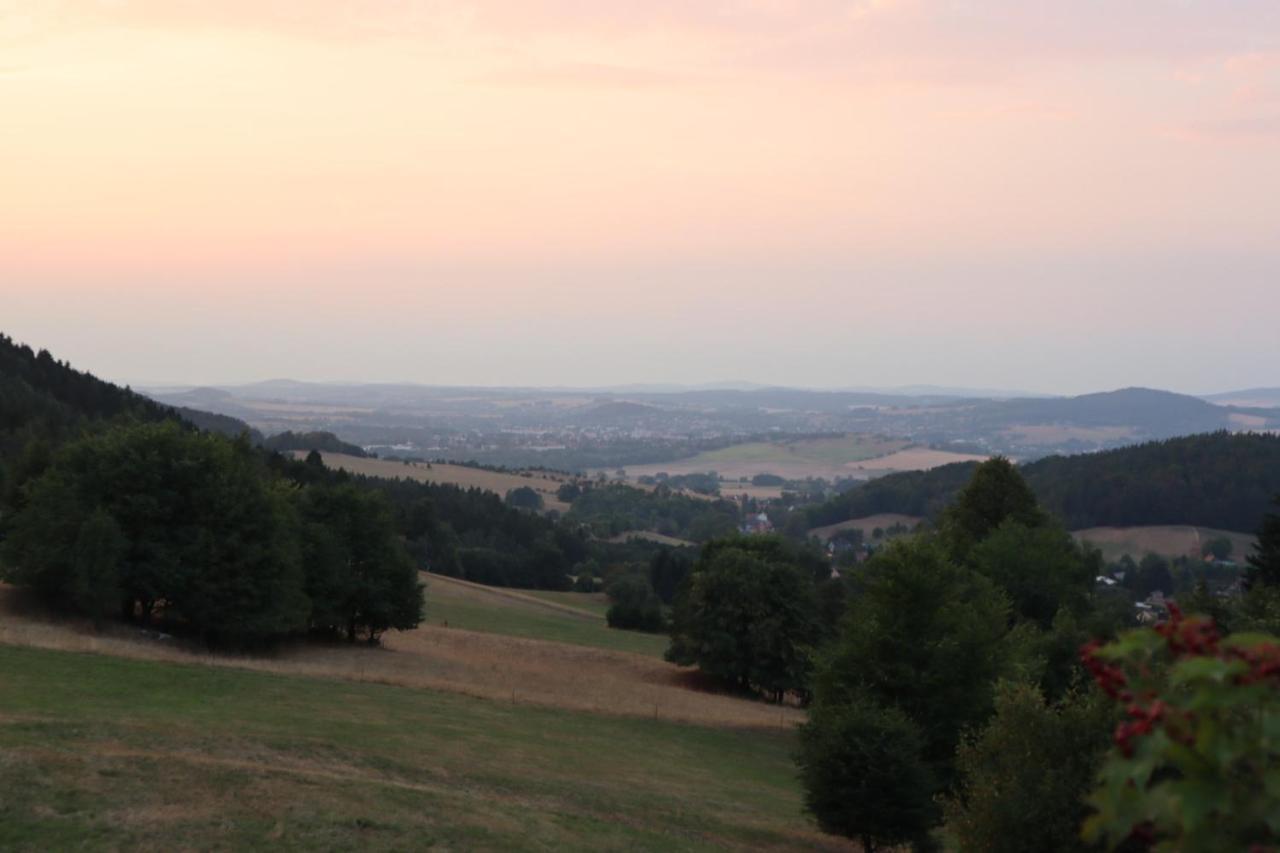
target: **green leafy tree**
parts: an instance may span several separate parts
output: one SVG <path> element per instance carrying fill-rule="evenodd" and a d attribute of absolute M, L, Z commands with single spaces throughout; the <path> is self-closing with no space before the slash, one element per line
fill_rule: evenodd
<path fill-rule="evenodd" d="M 920 727 L 925 741 L 925 756 L 945 783 L 960 734 L 965 728 L 981 723 L 991 710 L 993 681 L 1002 672 L 1009 606 L 1005 595 L 988 579 L 949 560 L 941 546 L 929 538 L 897 540 L 870 561 L 845 616 L 841 634 L 819 666 L 815 680 L 815 708 L 845 705 L 866 697 L 901 710 Z"/>
<path fill-rule="evenodd" d="M 1247 583 L 1250 587 L 1261 586 L 1280 588 L 1280 512 L 1273 512 L 1265 516 L 1253 551 L 1248 558 L 1249 567 L 1247 577 Z M 1280 508 L 1280 495 L 1275 500 L 1275 505 Z"/>
<path fill-rule="evenodd" d="M 818 624 L 813 584 L 788 557 L 786 543 L 775 537 L 737 537 L 708 543 L 676 600 L 672 618 L 672 640 L 665 657 L 678 664 L 698 666 L 701 670 L 741 689 L 756 689 L 779 699 L 788 691 L 806 689 L 811 665 L 811 647 L 817 638 Z"/>
<path fill-rule="evenodd" d="M 1101 570 L 1100 562 L 1074 542 L 1068 533 L 1056 524 L 1029 527 L 1017 521 L 1009 520 L 992 530 L 970 550 L 969 563 L 976 571 L 990 579 L 1008 594 L 1017 617 L 1031 621 L 1043 628 L 1049 628 L 1059 610 L 1064 607 L 1079 612 L 1085 608 L 1096 577 Z"/>
<path fill-rule="evenodd" d="M 1207 557 L 1212 556 L 1214 560 L 1223 561 L 1229 559 L 1233 553 L 1234 547 L 1231 538 L 1224 536 L 1218 536 L 1210 539 L 1203 543 L 1201 550 L 1202 556 Z"/>
<path fill-rule="evenodd" d="M 423 604 L 423 589 L 414 566 L 397 537 L 390 507 L 382 496 L 350 484 L 323 487 L 313 486 L 306 491 L 301 505 L 307 532 L 306 542 L 307 590 L 314 603 L 311 619 L 312 627 L 345 632 L 350 642 L 363 633 L 372 642 L 387 629 L 408 630 L 419 625 Z"/>
<path fill-rule="evenodd" d="M 544 503 L 542 495 L 531 487 L 521 486 L 507 492 L 505 498 L 507 504 L 516 508 L 536 511 L 542 509 Z"/>
<path fill-rule="evenodd" d="M 613 580 L 605 590 L 612 603 L 606 614 L 609 627 L 654 632 L 661 631 L 665 626 L 661 601 L 645 577 L 638 574 L 627 574 Z"/>
<path fill-rule="evenodd" d="M 1034 686 L 1003 681 L 997 690 L 994 714 L 985 728 L 961 741 L 956 759 L 959 782 L 945 806 L 947 831 L 960 849 L 996 853 L 1050 853 L 1080 850 L 1079 828 L 1089 809 L 1085 802 L 1110 741 L 1112 711 L 1099 692 L 1079 690 L 1068 694 L 1061 703 L 1049 704 Z"/>
<path fill-rule="evenodd" d="M 75 544 L 72 571 L 68 591 L 72 600 L 77 607 L 90 615 L 97 630 L 101 630 L 106 618 L 118 609 L 120 593 L 120 563 L 126 552 L 128 543 L 116 522 L 105 510 L 98 508 L 90 514 L 80 526 Z"/>
<path fill-rule="evenodd" d="M 1273 850 L 1280 842 L 1280 643 L 1270 635 L 1238 634 L 1222 638 L 1211 620 L 1184 617 L 1176 606 L 1170 608 L 1170 620 L 1156 627 L 1129 632 L 1107 647 L 1088 646 L 1082 653 L 1100 688 L 1125 708 L 1126 720 L 1114 729 L 1115 746 L 1106 759 L 1090 802 L 1096 813 L 1085 822 L 1084 838 L 1113 848 L 1126 843 L 1163 850 Z"/>
<path fill-rule="evenodd" d="M 654 590 L 664 603 L 671 604 L 675 599 L 679 588 L 692 569 L 694 561 L 684 552 L 669 548 L 663 548 L 655 553 L 651 559 L 649 567 L 649 578 Z"/>
<path fill-rule="evenodd" d="M 1029 528 L 1041 527 L 1048 519 L 1040 508 L 1034 494 L 1014 465 L 1004 457 L 996 457 L 978 465 L 968 483 L 943 513 L 940 526 L 952 559 L 964 560 L 973 547 L 1009 520 Z"/>
<path fill-rule="evenodd" d="M 845 705 L 817 707 L 800 729 L 797 761 L 805 794 L 805 805 L 824 831 L 858 840 L 868 853 L 880 847 L 896 845 L 923 837 L 937 818 L 933 795 L 937 785 L 927 764 L 921 759 L 925 740 L 918 726 L 902 712 L 862 697 Z"/>

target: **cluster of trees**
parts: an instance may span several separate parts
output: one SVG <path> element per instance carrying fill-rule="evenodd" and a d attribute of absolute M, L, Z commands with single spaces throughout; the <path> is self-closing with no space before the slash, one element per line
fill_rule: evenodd
<path fill-rule="evenodd" d="M 606 545 L 592 542 L 578 525 L 556 521 L 508 502 L 503 496 L 477 488 L 465 488 L 452 484 L 426 483 L 404 478 L 367 477 L 325 470 L 318 462 L 314 467 L 277 456 L 275 463 L 295 478 L 319 477 L 338 482 L 349 482 L 384 496 L 391 505 L 396 531 L 406 540 L 410 553 L 421 567 L 433 572 L 495 586 L 567 590 L 578 565 Z"/>
<path fill-rule="evenodd" d="M 707 544 L 676 594 L 672 613 L 671 642 L 665 658 L 681 665 L 696 665 L 705 673 L 742 691 L 758 691 L 778 701 L 789 692 L 804 692 L 808 683 L 811 665 L 811 650 L 821 637 L 817 583 L 819 576 L 830 575 L 829 567 L 820 555 L 806 554 L 779 536 L 725 538 Z"/>
<path fill-rule="evenodd" d="M 671 475 L 661 472 L 651 477 L 641 477 L 639 482 L 646 485 L 663 484 L 673 490 L 686 490 L 705 495 L 714 496 L 720 493 L 721 480 L 718 474 L 713 471 Z"/>
<path fill-rule="evenodd" d="M 514 489 L 508 490 L 504 499 L 507 504 L 517 508 L 536 512 L 542 509 L 544 502 L 542 495 L 536 490 L 528 486 L 521 486 Z"/>
<path fill-rule="evenodd" d="M 1253 530 L 1273 495 L 1280 491 L 1280 435 L 1217 432 L 1143 444 L 1094 454 L 1046 458 L 1023 465 L 1020 471 L 1042 504 L 1073 530 L 1101 526 L 1184 524 L 1239 531 Z M 873 480 L 806 511 L 808 528 L 881 513 L 901 513 L 937 519 L 973 475 L 974 463 L 963 463 L 921 472 L 906 472 Z"/>
<path fill-rule="evenodd" d="M 1099 689 L 1081 668 L 1078 650 L 1088 641 L 1107 640 L 1133 624 L 1129 599 L 1093 587 L 1101 557 L 1073 542 L 1059 521 L 1043 510 L 1015 467 L 999 458 L 979 466 L 953 503 L 940 513 L 936 530 L 894 543 L 851 576 L 847 606 L 835 637 L 814 656 L 810 721 L 802 729 L 799 761 L 808 806 L 825 829 L 861 840 L 865 848 L 906 843 L 927 850 L 941 842 L 966 850 L 1080 850 L 1082 824 L 1091 840 L 1114 846 L 1157 841 L 1198 850 L 1223 821 L 1243 846 L 1280 841 L 1280 797 L 1263 783 L 1280 762 L 1265 726 L 1280 692 L 1280 660 L 1274 640 L 1220 639 L 1216 629 L 1178 625 L 1179 614 L 1157 630 L 1126 635 L 1100 662 L 1086 655 Z M 1280 626 L 1280 512 L 1267 516 L 1250 563 L 1248 593 L 1232 599 L 1209 594 L 1203 582 L 1183 602 L 1191 609 L 1213 615 L 1222 631 L 1276 631 Z M 1124 684 L 1115 661 L 1129 661 L 1130 683 Z M 1158 665 L 1152 654 L 1168 645 L 1167 660 Z"/>
<path fill-rule="evenodd" d="M 1080 827 L 1090 808 L 1086 798 L 1106 757 L 1116 711 L 1089 682 L 1077 652 L 1090 638 L 1106 639 L 1133 625 L 1131 599 L 1095 585 L 1102 557 L 1074 541 L 1060 521 L 1043 509 L 1016 467 L 1001 458 L 970 468 L 969 480 L 930 530 L 886 544 L 872 559 L 829 579 L 829 564 L 810 560 L 803 548 L 776 537 L 733 538 L 709 543 L 679 588 L 672 613 L 670 659 L 699 667 L 729 684 L 810 706 L 798 757 L 808 807 L 824 829 L 860 840 L 868 850 L 907 842 L 927 850 L 943 840 L 965 850 L 1080 849 Z M 1241 626 L 1259 627 L 1280 616 L 1280 595 L 1258 593 L 1233 616 Z M 1258 587 L 1275 563 L 1260 558 Z"/>
<path fill-rule="evenodd" d="M 331 432 L 321 431 L 301 432 L 286 431 L 266 438 L 261 444 L 267 450 L 285 453 L 293 451 L 317 451 L 325 453 L 334 453 L 360 457 L 368 456 L 360 446 L 343 441 Z"/>
<path fill-rule="evenodd" d="M 701 499 L 674 493 L 662 486 L 650 491 L 619 484 L 604 484 L 591 487 L 574 500 L 565 518 L 567 522 L 585 525 L 598 537 L 607 538 L 632 530 L 648 530 L 697 542 L 703 542 L 733 533 L 740 521 L 737 506 L 730 501 Z"/>
<path fill-rule="evenodd" d="M 312 629 L 374 639 L 388 628 L 414 628 L 421 617 L 423 597 L 416 570 L 395 530 L 390 507 L 380 495 L 349 484 L 314 483 L 302 486 L 278 475 L 248 440 L 197 432 L 170 421 L 114 427 L 68 443 L 51 456 L 47 467 L 21 485 L 12 513 L 6 516 L 2 571 L 6 580 L 34 588 L 54 600 L 91 615 L 98 624 L 113 614 L 147 622 L 158 616 L 189 629 L 210 643 L 250 644 Z"/>

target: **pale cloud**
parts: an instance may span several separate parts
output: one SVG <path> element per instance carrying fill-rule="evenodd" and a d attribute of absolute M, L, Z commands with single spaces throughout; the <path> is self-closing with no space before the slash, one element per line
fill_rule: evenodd
<path fill-rule="evenodd" d="M 1280 113 L 1264 115 L 1253 115 L 1236 118 L 1208 119 L 1189 123 L 1185 128 L 1185 132 L 1191 137 L 1200 139 L 1217 140 L 1269 140 L 1280 136 Z"/>

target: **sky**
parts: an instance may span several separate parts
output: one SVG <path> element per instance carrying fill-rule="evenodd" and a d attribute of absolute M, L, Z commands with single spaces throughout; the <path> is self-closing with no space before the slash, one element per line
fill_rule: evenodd
<path fill-rule="evenodd" d="M 1071 393 L 1139 385 L 1194 392 L 1280 385 L 1280 4 L 1272 0 L 154 0 L 0 0 L 0 330 L 106 378 L 138 385 L 234 383 L 272 378 L 497 385 L 582 385 L 739 380 L 810 387 L 933 384 Z"/>

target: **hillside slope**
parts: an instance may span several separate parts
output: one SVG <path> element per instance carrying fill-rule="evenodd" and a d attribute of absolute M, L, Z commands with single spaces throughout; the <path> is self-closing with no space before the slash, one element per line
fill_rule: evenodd
<path fill-rule="evenodd" d="M 185 408 L 172 408 L 73 368 L 68 363 L 57 360 L 46 350 L 36 351 L 0 333 L 0 461 L 14 457 L 31 440 L 41 440 L 53 444 L 73 435 L 92 422 L 120 418 L 153 421 L 175 418 L 202 429 L 233 435 L 248 431 L 251 436 L 260 439 L 246 424 L 233 418 Z"/>
<path fill-rule="evenodd" d="M 1042 503 L 1073 529 L 1159 525 L 1188 525 L 1246 532 L 1256 529 L 1275 494 L 1280 493 L 1280 435 L 1213 433 L 1149 443 L 1092 454 L 1047 457 L 1020 467 Z M 972 476 L 973 464 L 960 464 L 927 471 L 891 475 L 867 483 L 808 511 L 811 528 L 881 513 L 935 517 Z"/>
<path fill-rule="evenodd" d="M 790 731 L 727 729 L 532 707 L 409 688 L 0 646 L 0 790 L 0 849 L 29 851 L 77 848 L 145 850 L 196 849 L 526 850 L 531 849 L 697 850 L 761 848 L 781 850 L 851 849 L 818 831 L 801 813 L 801 793 L 791 756 L 796 744 Z"/>

